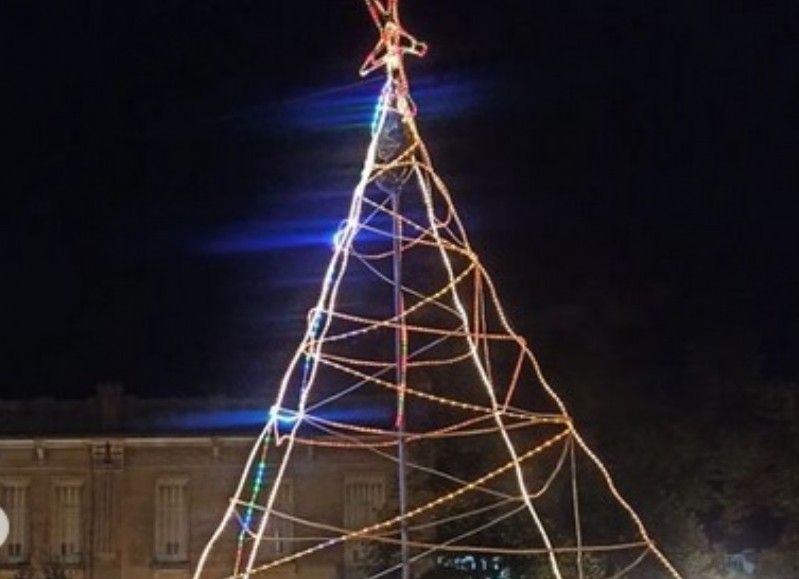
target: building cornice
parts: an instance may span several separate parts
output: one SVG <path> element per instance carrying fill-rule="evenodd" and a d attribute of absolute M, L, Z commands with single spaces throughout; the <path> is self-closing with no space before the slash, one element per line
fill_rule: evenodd
<path fill-rule="evenodd" d="M 203 436 L 143 436 L 127 437 L 95 435 L 86 437 L 48 437 L 26 438 L 0 438 L 0 448 L 26 450 L 37 448 L 55 449 L 78 448 L 89 447 L 109 442 L 127 447 L 148 447 L 171 446 L 175 445 L 204 447 L 222 444 L 252 444 L 256 436 L 225 435 Z"/>

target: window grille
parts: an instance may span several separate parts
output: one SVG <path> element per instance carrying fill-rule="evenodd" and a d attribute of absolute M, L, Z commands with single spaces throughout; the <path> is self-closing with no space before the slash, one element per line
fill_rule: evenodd
<path fill-rule="evenodd" d="M 345 477 L 344 490 L 344 527 L 350 530 L 357 530 L 376 523 L 385 504 L 385 478 L 381 475 L 354 475 Z M 345 555 L 346 563 L 351 566 L 356 566 L 363 563 L 368 554 L 366 544 L 361 541 L 348 541 L 345 545 Z"/>
<path fill-rule="evenodd" d="M 186 494 L 187 484 L 187 479 L 183 478 L 158 479 L 156 486 L 155 507 L 155 559 L 162 562 L 183 562 L 188 560 L 188 507 Z"/>
<path fill-rule="evenodd" d="M 0 504 L 9 519 L 9 533 L 5 543 L 0 550 L 0 560 L 6 563 L 15 564 L 26 563 L 29 558 L 29 523 L 28 480 L 0 480 Z"/>
<path fill-rule="evenodd" d="M 75 480 L 55 481 L 53 488 L 53 501 L 51 535 L 51 554 L 54 559 L 62 563 L 71 564 L 79 563 L 81 559 L 82 547 L 82 482 Z"/>

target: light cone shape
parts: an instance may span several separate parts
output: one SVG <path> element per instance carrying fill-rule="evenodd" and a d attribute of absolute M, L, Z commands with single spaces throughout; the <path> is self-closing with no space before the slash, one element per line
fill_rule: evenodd
<path fill-rule="evenodd" d="M 202 554 L 194 577 L 317 576 L 326 563 L 344 577 L 401 577 L 455 577 L 538 578 L 571 579 L 680 577 L 652 541 L 638 516 L 618 492 L 606 468 L 579 435 L 561 400 L 544 378 L 533 354 L 512 328 L 503 311 L 493 283 L 471 247 L 448 190 L 435 172 L 417 128 L 402 62 L 404 53 L 421 54 L 425 48 L 400 27 L 395 4 L 370 3 L 382 39 L 365 65 L 369 70 L 385 66 L 387 78 L 379 101 L 365 163 L 324 277 L 318 302 L 309 312 L 307 329 L 277 390 L 268 420 L 250 453 L 228 509 Z M 320 508 L 320 500 L 301 500 L 302 495 L 333 493 L 340 508 Z"/>

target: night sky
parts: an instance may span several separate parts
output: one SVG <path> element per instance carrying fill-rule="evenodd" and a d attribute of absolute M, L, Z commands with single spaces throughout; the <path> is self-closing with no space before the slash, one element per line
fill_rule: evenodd
<path fill-rule="evenodd" d="M 333 234 L 344 215 L 363 160 L 379 78 L 358 79 L 357 69 L 377 36 L 360 0 L 144 1 L 132 2 L 12 2 L 3 7 L 5 164 L 2 182 L 5 224 L 3 397 L 90 395 L 99 381 L 119 381 L 133 394 L 155 396 L 264 393 L 279 376 L 303 329 L 305 312 L 316 296 Z M 581 313 L 572 325 L 567 312 L 618 311 L 636 318 L 607 354 L 609 363 L 669 366 L 669 354 L 686 344 L 756 359 L 757 372 L 764 380 L 799 381 L 799 245 L 796 159 L 799 152 L 799 3 L 753 1 L 497 1 L 403 0 L 406 28 L 431 46 L 427 58 L 407 61 L 423 136 L 518 329 L 527 336 L 557 378 L 574 379 L 587 349 L 580 342 L 592 320 Z M 624 344 L 649 344 L 650 352 L 631 357 Z M 732 335 L 754 345 L 729 351 Z"/>

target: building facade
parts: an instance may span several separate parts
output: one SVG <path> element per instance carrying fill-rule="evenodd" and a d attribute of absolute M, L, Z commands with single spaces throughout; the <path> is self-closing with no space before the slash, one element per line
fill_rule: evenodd
<path fill-rule="evenodd" d="M 114 392 L 102 392 L 96 400 L 57 403 L 56 401 L 0 402 L 0 411 L 6 419 L 0 432 L 0 504 L 10 519 L 10 537 L 0 549 L 0 579 L 23 576 L 25 570 L 40 570 L 51 563 L 82 579 L 187 579 L 227 506 L 258 428 L 249 435 L 209 426 L 204 434 L 198 422 L 188 424 L 184 417 L 225 416 L 258 412 L 259 401 L 226 399 L 136 401 Z M 373 520 L 384 506 L 392 485 L 391 473 L 380 470 L 380 465 L 366 454 L 353 453 L 346 463 L 327 456 L 324 448 L 308 447 L 297 450 L 277 498 L 276 508 L 298 518 L 322 521 L 332 528 L 357 528 Z M 278 568 L 275 576 L 334 579 L 355 575 L 362 556 L 356 543 L 320 551 L 318 554 Z M 285 556 L 302 546 L 301 536 L 309 532 L 290 519 L 275 519 L 260 551 L 261 560 Z M 230 574 L 238 529 L 226 529 L 221 540 L 228 543 L 211 562 L 219 577 Z M 20 423 L 27 415 L 39 417 L 60 412 L 73 415 L 67 422 L 52 422 L 49 429 Z M 164 425 L 172 425 L 175 433 L 164 433 Z M 42 433 L 34 435 L 32 426 Z"/>

